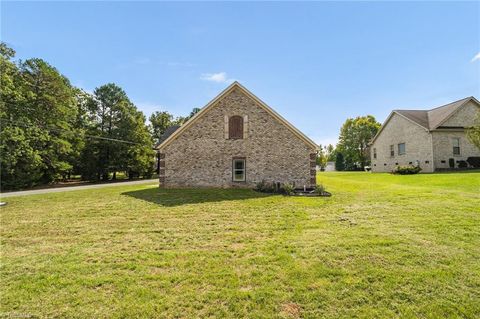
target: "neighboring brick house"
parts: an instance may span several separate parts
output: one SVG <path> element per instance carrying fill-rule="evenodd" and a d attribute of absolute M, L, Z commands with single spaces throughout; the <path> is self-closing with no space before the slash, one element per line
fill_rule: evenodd
<path fill-rule="evenodd" d="M 472 96 L 458 101 L 429 110 L 393 110 L 370 144 L 372 167 L 372 172 L 389 172 L 399 165 L 418 165 L 422 168 L 422 172 L 431 172 L 444 169 L 457 168 L 460 161 L 466 161 L 467 157 L 480 156 L 480 150 L 473 145 L 467 138 L 465 130 L 473 125 L 475 119 L 480 112 L 480 102 Z"/>
<path fill-rule="evenodd" d="M 259 181 L 287 183 L 293 184 L 297 187 L 310 187 L 315 185 L 315 161 L 317 145 L 239 83 L 234 82 L 203 108 L 193 117 L 167 138 L 158 146 L 160 162 L 160 187 L 252 187 Z"/>

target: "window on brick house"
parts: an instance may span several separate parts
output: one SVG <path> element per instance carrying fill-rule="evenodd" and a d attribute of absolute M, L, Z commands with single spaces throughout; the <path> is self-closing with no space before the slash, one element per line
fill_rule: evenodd
<path fill-rule="evenodd" d="M 241 158 L 234 158 L 232 162 L 232 180 L 235 182 L 244 182 L 246 179 L 246 166 L 245 159 Z"/>
<path fill-rule="evenodd" d="M 453 147 L 453 154 L 456 155 L 460 155 L 460 139 L 458 138 L 454 138 L 452 139 Z"/>
<path fill-rule="evenodd" d="M 395 154 L 394 149 L 394 145 L 390 145 L 390 156 L 393 157 L 394 157 Z"/>
<path fill-rule="evenodd" d="M 243 139 L 243 125 L 244 125 L 242 116 L 231 116 L 229 119 L 228 132 L 229 130 L 229 139 Z"/>
<path fill-rule="evenodd" d="M 405 147 L 405 143 L 401 143 L 399 144 L 398 145 L 398 155 L 404 155 L 406 151 Z"/>
<path fill-rule="evenodd" d="M 375 147 L 373 150 L 373 156 L 375 160 L 377 157 L 377 151 Z"/>

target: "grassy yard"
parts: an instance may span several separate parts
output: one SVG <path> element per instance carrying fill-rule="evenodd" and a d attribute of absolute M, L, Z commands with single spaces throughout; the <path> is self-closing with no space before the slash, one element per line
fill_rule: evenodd
<path fill-rule="evenodd" d="M 330 198 L 303 198 L 265 195 L 248 190 L 160 190 L 155 185 L 127 186 L 23 197 L 8 198 L 8 205 L 1 208 L 1 303 L 0 318 L 18 316 L 86 318 L 108 317 L 217 318 L 300 318 L 405 317 L 436 318 L 441 317 L 478 318 L 480 311 L 480 172 L 401 176 L 361 173 L 322 173 L 317 178 L 334 195 Z"/>

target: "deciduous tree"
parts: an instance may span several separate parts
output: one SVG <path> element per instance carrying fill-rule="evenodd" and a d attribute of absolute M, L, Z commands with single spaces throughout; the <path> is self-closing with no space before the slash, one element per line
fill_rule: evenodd
<path fill-rule="evenodd" d="M 467 135 L 469 139 L 476 147 L 480 149 L 480 116 L 479 114 L 476 118 L 475 122 L 473 127 L 469 128 L 467 131 Z"/>
<path fill-rule="evenodd" d="M 346 170 L 352 170 L 365 167 L 368 163 L 369 159 L 368 148 L 369 143 L 378 131 L 381 125 L 376 121 L 374 116 L 370 115 L 347 119 L 343 125 L 340 132 L 339 141 L 337 145 L 337 151 L 342 153 L 344 157 Z"/>

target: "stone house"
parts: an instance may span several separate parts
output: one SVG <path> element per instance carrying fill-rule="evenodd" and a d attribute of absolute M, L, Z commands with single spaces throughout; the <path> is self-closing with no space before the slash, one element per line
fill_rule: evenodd
<path fill-rule="evenodd" d="M 160 187 L 253 187 L 259 181 L 287 183 L 293 184 L 297 187 L 313 187 L 316 183 L 315 161 L 317 150 L 317 145 L 262 101 L 237 82 L 234 82 L 204 107 L 193 117 L 165 139 L 158 147 L 160 162 Z"/>
<path fill-rule="evenodd" d="M 466 161 L 468 157 L 480 156 L 480 149 L 476 148 L 468 139 L 466 135 L 466 128 L 471 127 L 480 112 L 480 102 L 472 96 L 429 110 L 396 110 L 392 111 L 370 144 L 371 160 L 371 167 L 373 172 L 389 172 L 399 165 L 417 165 L 421 167 L 423 172 L 432 172 L 445 169 L 457 168 L 461 161 Z"/>

